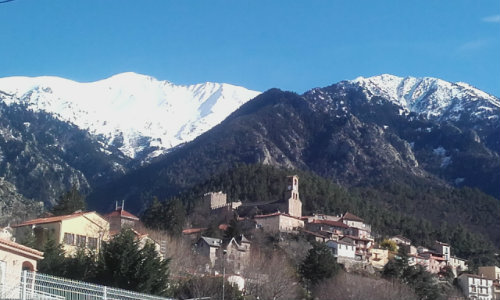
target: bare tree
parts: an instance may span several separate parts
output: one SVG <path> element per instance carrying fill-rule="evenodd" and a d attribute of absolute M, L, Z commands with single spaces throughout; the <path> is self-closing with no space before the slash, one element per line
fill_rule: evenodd
<path fill-rule="evenodd" d="M 398 282 L 392 282 L 378 278 L 373 278 L 342 272 L 336 276 L 315 286 L 312 292 L 315 299 L 324 300 L 363 300 L 367 299 L 374 300 L 417 300 L 418 298 L 410 288 Z"/>
<path fill-rule="evenodd" d="M 278 252 L 276 252 L 269 256 L 260 254 L 252 256 L 251 265 L 245 270 L 243 275 L 246 279 L 246 293 L 262 299 L 293 299 L 297 297 L 300 287 L 297 275 L 294 269 L 290 264 L 286 257 Z"/>

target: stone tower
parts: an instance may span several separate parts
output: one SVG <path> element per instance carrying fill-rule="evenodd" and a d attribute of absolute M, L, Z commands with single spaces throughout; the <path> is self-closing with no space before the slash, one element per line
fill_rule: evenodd
<path fill-rule="evenodd" d="M 288 211 L 287 211 L 290 216 L 298 217 L 302 217 L 302 203 L 299 196 L 299 191 L 298 187 L 299 179 L 297 175 L 287 176 L 287 189 L 285 194 L 285 198 L 287 202 L 288 206 Z"/>

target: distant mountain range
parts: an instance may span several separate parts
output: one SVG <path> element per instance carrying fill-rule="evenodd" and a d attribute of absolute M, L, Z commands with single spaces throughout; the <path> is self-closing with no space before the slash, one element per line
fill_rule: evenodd
<path fill-rule="evenodd" d="M 12 77 L 0 79 L 0 100 L 7 105 L 17 104 L 25 106 L 29 110 L 35 112 L 44 112 L 62 121 L 68 122 L 100 139 L 105 146 L 114 146 L 129 158 L 149 159 L 164 153 L 169 149 L 183 143 L 188 142 L 219 123 L 242 104 L 258 95 L 259 92 L 224 83 L 206 83 L 184 86 L 158 80 L 152 77 L 133 73 L 122 73 L 97 82 L 81 83 L 57 77 Z"/>
<path fill-rule="evenodd" d="M 435 78 L 404 78 L 388 75 L 344 81 L 299 95 L 274 89 L 261 93 L 223 84 L 207 84 L 181 87 L 145 76 L 127 73 L 94 83 L 82 84 L 56 78 L 0 78 L 0 148 L 2 152 L 0 175 L 16 186 L 19 193 L 29 198 L 51 203 L 63 191 L 75 184 L 84 191 L 89 191 L 90 207 L 105 211 L 112 208 L 114 201 L 125 199 L 130 210 L 140 212 L 154 196 L 167 199 L 242 164 L 263 164 L 312 172 L 348 188 L 369 188 L 377 193 L 380 205 L 424 218 L 454 220 L 458 215 L 474 227 L 484 223 L 474 223 L 466 207 L 490 207 L 493 200 L 481 192 L 500 198 L 500 122 L 500 102 L 497 98 L 463 83 L 451 83 Z M 396 204 L 393 196 L 398 188 L 406 190 L 399 199 L 414 197 L 420 206 Z M 453 196 L 457 189 L 465 186 L 474 188 L 474 203 L 468 203 L 463 196 Z M 495 212 L 486 212 L 491 228 L 497 228 Z M 443 207 L 455 216 L 441 217 Z M 444 191 L 442 201 L 434 194 L 435 190 Z"/>

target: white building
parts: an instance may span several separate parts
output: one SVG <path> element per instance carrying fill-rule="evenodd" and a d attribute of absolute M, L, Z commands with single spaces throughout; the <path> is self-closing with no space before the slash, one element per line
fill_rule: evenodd
<path fill-rule="evenodd" d="M 458 277 L 458 282 L 466 298 L 466 299 L 481 300 L 493 300 L 493 290 L 492 292 L 493 284 L 493 280 L 480 276 L 472 274 L 466 274 L 464 273 Z"/>
<path fill-rule="evenodd" d="M 337 258 L 350 259 L 355 259 L 356 246 L 354 244 L 346 242 L 341 241 L 329 240 L 326 244 L 332 251 L 333 255 Z"/>

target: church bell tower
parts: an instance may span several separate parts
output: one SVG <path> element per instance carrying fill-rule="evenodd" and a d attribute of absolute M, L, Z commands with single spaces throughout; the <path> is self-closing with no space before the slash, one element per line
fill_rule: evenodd
<path fill-rule="evenodd" d="M 299 196 L 299 190 L 298 188 L 299 178 L 297 175 L 287 176 L 287 190 L 285 194 L 285 198 L 287 202 L 288 206 L 288 214 L 291 216 L 298 217 L 298 218 L 302 217 L 302 203 Z"/>

